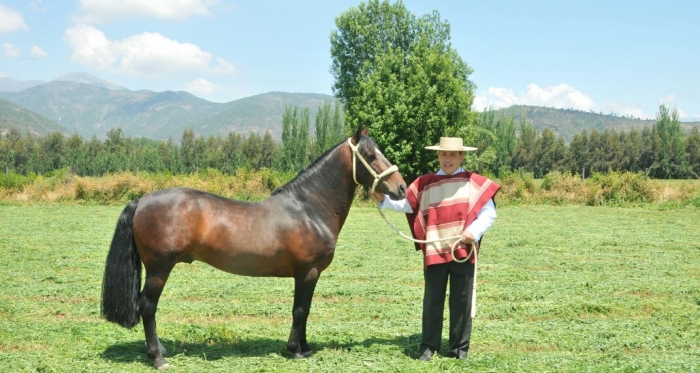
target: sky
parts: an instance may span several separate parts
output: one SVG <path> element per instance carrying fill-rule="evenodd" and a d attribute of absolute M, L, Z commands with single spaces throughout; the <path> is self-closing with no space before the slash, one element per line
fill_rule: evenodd
<path fill-rule="evenodd" d="M 24 1 L 0 0 L 0 77 L 49 81 L 69 73 L 84 72 L 132 90 L 185 91 L 210 101 L 227 102 L 272 91 L 333 94 L 329 35 L 336 30 L 335 19 L 362 1 L 352 0 L 44 0 Z M 420 16 L 437 11 L 442 19 L 450 24 L 451 45 L 474 71 L 469 78 L 477 86 L 473 109 L 508 107 L 517 104 L 564 108 L 654 119 L 661 103 L 676 109 L 683 120 L 700 120 L 700 2 L 693 0 L 480 1 L 464 0 L 406 0 L 402 2 L 413 15 Z"/>

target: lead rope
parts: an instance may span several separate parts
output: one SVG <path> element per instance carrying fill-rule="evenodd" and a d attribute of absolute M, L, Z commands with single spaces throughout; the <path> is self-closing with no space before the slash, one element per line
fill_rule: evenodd
<path fill-rule="evenodd" d="M 452 239 L 456 239 L 450 247 L 452 259 L 458 263 L 465 263 L 473 254 L 475 263 L 474 271 L 474 277 L 472 297 L 471 317 L 474 318 L 476 313 L 476 274 L 478 254 L 478 242 L 472 243 L 470 252 L 466 257 L 460 260 L 455 257 L 454 251 L 461 241 L 461 236 L 455 236 L 449 237 L 439 240 L 432 241 L 428 240 L 417 240 L 408 236 L 396 228 L 386 217 L 377 205 L 378 211 L 386 223 L 397 233 L 404 238 L 417 243 L 433 243 L 440 242 Z M 348 138 L 348 143 L 353 153 L 353 180 L 359 185 L 356 176 L 356 160 L 358 157 L 368 171 L 375 179 L 369 192 L 374 192 L 377 184 L 381 179 L 394 172 L 398 171 L 398 167 L 394 164 L 378 175 L 359 153 L 358 147 L 352 144 L 351 138 Z"/>
<path fill-rule="evenodd" d="M 472 297 L 472 304 L 470 312 L 470 315 L 473 319 L 476 315 L 476 295 L 477 281 L 476 283 L 477 275 L 478 251 L 478 243 L 476 242 L 472 243 L 470 252 L 464 259 L 457 259 L 454 254 L 454 250 L 459 244 L 461 240 L 461 236 L 454 236 L 448 237 L 438 240 L 421 240 L 415 239 L 401 232 L 394 224 L 389 221 L 379 207 L 377 205 L 377 210 L 389 227 L 403 238 L 416 243 L 437 243 L 448 240 L 457 239 L 450 245 L 451 249 L 451 255 L 453 260 L 458 263 L 465 263 L 473 254 L 474 258 L 474 273 Z"/>

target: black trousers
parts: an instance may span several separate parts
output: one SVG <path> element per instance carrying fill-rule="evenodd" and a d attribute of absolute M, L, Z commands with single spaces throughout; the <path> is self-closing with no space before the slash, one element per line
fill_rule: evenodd
<path fill-rule="evenodd" d="M 449 342 L 449 350 L 454 354 L 468 350 L 472 327 L 471 308 L 474 279 L 474 264 L 469 262 L 462 263 L 450 262 L 450 263 L 431 265 L 426 267 L 424 271 L 425 286 L 423 304 L 422 333 L 421 352 L 428 348 L 434 351 L 440 350 L 443 321 L 443 317 L 448 278 L 450 286 L 449 303 L 449 319 L 450 323 Z"/>

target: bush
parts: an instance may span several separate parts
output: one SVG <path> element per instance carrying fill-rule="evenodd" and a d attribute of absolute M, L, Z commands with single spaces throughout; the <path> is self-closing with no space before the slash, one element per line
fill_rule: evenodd
<path fill-rule="evenodd" d="M 21 174 L 9 173 L 8 174 L 2 173 L 0 176 L 0 188 L 15 191 L 21 190 L 26 186 L 34 182 L 36 178 L 36 174 L 31 174 L 26 176 Z"/>
<path fill-rule="evenodd" d="M 153 182 L 143 175 L 137 176 L 126 172 L 98 178 L 81 178 L 74 183 L 75 199 L 87 202 L 103 204 L 124 203 L 139 198 L 145 194 L 155 190 Z"/>
<path fill-rule="evenodd" d="M 534 179 L 532 174 L 527 173 L 523 174 L 511 173 L 503 176 L 499 181 L 501 187 L 497 199 L 499 202 L 512 203 L 517 204 L 522 203 L 531 202 L 536 190 Z"/>
<path fill-rule="evenodd" d="M 0 203 L 61 203 L 122 204 L 156 190 L 178 187 L 187 187 L 206 191 L 234 199 L 248 201 L 258 201 L 270 196 L 272 192 L 292 179 L 296 174 L 268 169 L 256 171 L 250 168 L 240 168 L 232 176 L 213 169 L 204 169 L 197 173 L 174 175 L 168 172 L 153 173 L 141 172 L 135 174 L 128 172 L 106 175 L 102 177 L 78 177 L 62 169 L 43 176 L 8 174 L 0 174 Z M 625 173 L 595 174 L 584 182 L 572 174 L 553 172 L 545 176 L 539 188 L 532 174 L 509 173 L 498 180 L 502 187 L 497 198 L 499 206 L 517 204 L 577 204 L 619 206 L 648 203 L 664 204 L 670 208 L 674 206 L 691 206 L 700 207 L 700 182 L 684 180 L 647 180 L 641 174 Z M 357 188 L 355 203 L 361 206 L 375 206 L 368 198 L 364 188 Z"/>
<path fill-rule="evenodd" d="M 626 172 L 622 173 L 614 172 L 613 173 L 603 174 L 597 173 L 589 180 L 590 188 L 587 200 L 587 205 L 602 205 L 619 206 L 625 204 L 635 204 L 640 203 L 653 202 L 656 192 L 654 187 L 650 181 L 646 180 L 641 173 L 634 173 Z"/>
<path fill-rule="evenodd" d="M 542 193 L 541 197 L 543 202 L 548 202 L 553 204 L 580 203 L 584 202 L 587 194 L 587 187 L 584 181 L 575 175 L 562 173 L 558 171 L 552 171 L 545 176 L 541 185 Z"/>

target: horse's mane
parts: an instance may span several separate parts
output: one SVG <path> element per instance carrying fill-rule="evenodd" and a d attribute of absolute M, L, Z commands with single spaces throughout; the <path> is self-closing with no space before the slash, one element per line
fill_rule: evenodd
<path fill-rule="evenodd" d="M 288 191 L 295 189 L 306 183 L 313 175 L 315 180 L 323 184 L 328 175 L 323 173 L 318 177 L 318 170 L 325 167 L 339 147 L 347 143 L 347 138 L 330 149 L 320 156 L 310 165 L 303 170 L 289 182 L 273 191 L 272 195 L 276 195 Z M 373 140 L 367 136 L 361 136 L 358 146 L 360 152 L 367 147 L 374 144 Z M 320 176 L 321 180 L 317 180 Z"/>

